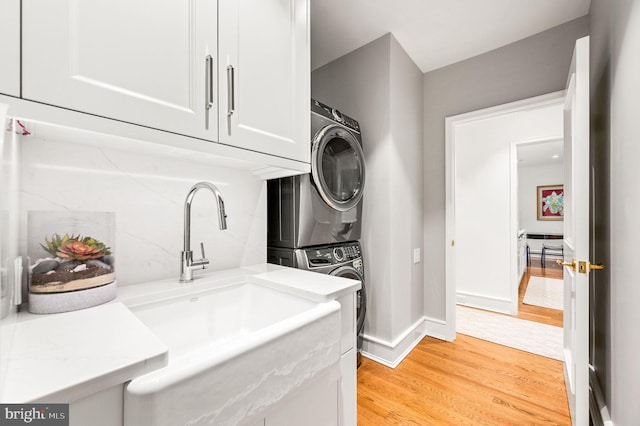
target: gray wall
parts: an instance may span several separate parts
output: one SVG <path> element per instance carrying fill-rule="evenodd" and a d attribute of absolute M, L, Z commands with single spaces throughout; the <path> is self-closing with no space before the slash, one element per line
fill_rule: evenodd
<path fill-rule="evenodd" d="M 388 90 L 390 82 L 390 36 L 385 36 L 358 49 L 314 71 L 311 80 L 311 89 L 312 97 L 337 109 L 359 121 L 362 129 L 363 147 L 367 169 L 367 179 L 363 203 L 363 233 L 361 241 L 365 263 L 365 276 L 368 293 L 368 310 L 365 322 L 365 333 L 388 337 L 391 333 L 391 305 L 388 290 L 390 283 L 390 261 L 381 262 L 376 257 L 376 249 L 385 247 L 390 238 L 386 224 L 390 222 L 391 204 L 377 195 L 390 193 L 390 185 L 388 169 L 385 165 L 390 155 L 390 91 Z M 377 232 L 371 232 L 374 224 L 382 224 Z"/>
<path fill-rule="evenodd" d="M 427 317 L 444 320 L 445 315 L 445 121 L 446 117 L 544 94 L 564 89 L 572 55 L 575 40 L 590 33 L 588 17 L 583 17 L 487 53 L 425 74 L 423 80 L 424 116 L 424 245 L 425 313 Z"/>
<path fill-rule="evenodd" d="M 413 263 L 413 249 L 418 248 L 423 253 L 423 224 L 422 220 L 423 192 L 422 136 L 423 126 L 422 73 L 395 38 L 391 36 L 390 110 L 391 114 L 391 134 L 390 179 L 391 221 L 388 225 L 391 233 L 392 298 L 394 303 L 393 338 L 406 331 L 407 327 L 424 316 L 424 292 L 422 263 Z"/>
<path fill-rule="evenodd" d="M 340 110 L 359 121 L 362 129 L 363 145 L 367 168 L 367 179 L 364 200 L 363 234 L 361 240 L 365 262 L 366 285 L 369 291 L 368 315 L 365 324 L 365 334 L 388 342 L 392 341 L 424 315 L 422 265 L 412 263 L 412 248 L 421 248 L 423 230 L 421 213 L 422 205 L 422 74 L 392 35 L 388 34 L 312 72 L 312 97 Z"/>
<path fill-rule="evenodd" d="M 593 322 L 594 332 L 592 359 L 614 424 L 619 425 L 637 424 L 640 417 L 640 407 L 637 396 L 640 392 L 640 365 L 637 358 L 640 353 L 640 339 L 637 329 L 640 319 L 640 310 L 636 307 L 640 296 L 637 274 L 630 266 L 636 264 L 636 245 L 640 231 L 640 194 L 635 188 L 640 178 L 638 163 L 640 156 L 640 145 L 637 140 L 640 129 L 638 93 L 640 93 L 640 2 L 631 0 L 592 0 L 590 15 L 591 21 L 591 124 L 592 160 L 595 173 L 595 208 L 594 235 L 596 243 L 595 261 L 607 264 L 606 274 L 594 274 Z"/>

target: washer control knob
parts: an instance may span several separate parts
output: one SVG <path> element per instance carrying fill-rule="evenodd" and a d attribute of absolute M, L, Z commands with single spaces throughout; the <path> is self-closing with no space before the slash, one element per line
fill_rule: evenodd
<path fill-rule="evenodd" d="M 333 110 L 332 108 L 332 114 L 335 120 L 336 121 L 340 123 L 344 122 L 344 118 L 341 112 L 334 108 Z"/>
<path fill-rule="evenodd" d="M 343 261 L 345 258 L 345 253 L 343 249 L 344 248 L 338 247 L 336 248 L 334 248 L 333 253 L 334 256 L 337 261 Z"/>

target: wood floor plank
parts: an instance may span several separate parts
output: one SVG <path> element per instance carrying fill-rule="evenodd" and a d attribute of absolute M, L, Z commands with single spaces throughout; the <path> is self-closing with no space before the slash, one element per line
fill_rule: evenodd
<path fill-rule="evenodd" d="M 526 406 L 535 405 L 538 400 L 535 395 L 556 391 L 560 388 L 551 388 L 546 385 L 549 379 L 542 380 L 520 365 L 514 366 L 509 362 L 497 362 L 494 358 L 478 356 L 472 358 L 467 355 L 464 362 L 453 363 L 436 363 L 430 362 L 424 365 L 429 371 L 431 377 L 442 381 L 456 379 L 470 390 L 474 392 L 483 393 L 498 398 L 506 398 L 510 395 L 517 395 Z M 548 403 L 547 408 L 553 410 L 562 410 L 563 406 L 557 407 Z"/>
<path fill-rule="evenodd" d="M 527 268 L 519 286 L 519 305 L 517 318 L 541 323 L 559 327 L 563 327 L 563 311 L 539 306 L 523 304 L 523 301 L 529 280 L 533 276 L 559 279 L 563 279 L 563 269 L 558 265 L 552 262 L 548 262 L 546 267 L 542 268 L 537 260 L 533 258 L 532 265 Z"/>
<path fill-rule="evenodd" d="M 397 368 L 392 369 L 365 358 L 358 372 L 358 425 L 470 425 L 477 426 L 542 425 L 571 425 L 571 420 L 567 401 L 562 362 L 464 335 L 458 334 L 455 342 L 446 342 L 426 336 Z M 530 276 L 562 278 L 562 269 L 549 263 L 546 268 L 535 266 L 528 267 L 519 289 L 519 318 L 562 327 L 562 311 L 522 303 Z"/>
<path fill-rule="evenodd" d="M 398 367 L 392 369 L 365 358 L 358 372 L 358 425 L 570 425 L 570 420 L 561 362 L 459 334 L 456 342 L 445 342 L 426 336 Z"/>
<path fill-rule="evenodd" d="M 440 380 L 452 379 L 448 375 L 463 381 L 467 378 L 470 382 L 469 387 L 480 392 L 487 390 L 498 389 L 503 392 L 519 395 L 522 399 L 534 402 L 538 401 L 536 395 L 549 392 L 558 392 L 564 389 L 560 387 L 551 385 L 562 379 L 562 375 L 549 376 L 545 371 L 541 374 L 532 374 L 532 370 L 525 368 L 522 364 L 515 366 L 508 362 L 498 362 L 487 357 L 472 357 L 466 356 L 467 361 L 463 363 L 452 361 L 444 362 L 431 360 L 419 362 L 420 366 L 428 370 L 430 375 Z"/>

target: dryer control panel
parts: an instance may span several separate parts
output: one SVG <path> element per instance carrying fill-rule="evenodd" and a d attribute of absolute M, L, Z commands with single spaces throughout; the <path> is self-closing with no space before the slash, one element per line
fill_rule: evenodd
<path fill-rule="evenodd" d="M 360 129 L 358 121 L 342 113 L 338 110 L 330 107 L 316 100 L 312 99 L 311 102 L 311 112 L 321 115 L 326 118 L 334 121 L 360 134 Z"/>
<path fill-rule="evenodd" d="M 333 265 L 357 261 L 361 264 L 362 253 L 358 242 L 354 242 L 352 243 L 344 243 L 336 245 L 321 246 L 313 248 L 304 249 L 309 266 L 310 267 L 315 267 Z"/>

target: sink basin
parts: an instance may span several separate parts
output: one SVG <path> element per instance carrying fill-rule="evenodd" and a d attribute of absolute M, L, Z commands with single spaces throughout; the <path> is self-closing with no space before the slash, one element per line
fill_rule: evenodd
<path fill-rule="evenodd" d="M 243 282 L 216 289 L 189 294 L 167 300 L 131 307 L 132 312 L 168 346 L 170 363 L 185 355 L 191 356 L 201 350 L 224 344 L 282 321 L 317 306 L 313 302 L 250 282 Z"/>
<path fill-rule="evenodd" d="M 136 304 L 128 304 L 130 310 L 169 347 L 169 362 L 167 366 L 134 379 L 127 385 L 124 404 L 125 425 L 236 424 L 259 419 L 262 414 L 316 377 L 330 375 L 339 376 L 340 338 L 340 305 L 335 301 L 318 303 L 265 286 L 259 281 L 248 278 L 234 283 L 200 283 L 176 297 Z"/>

